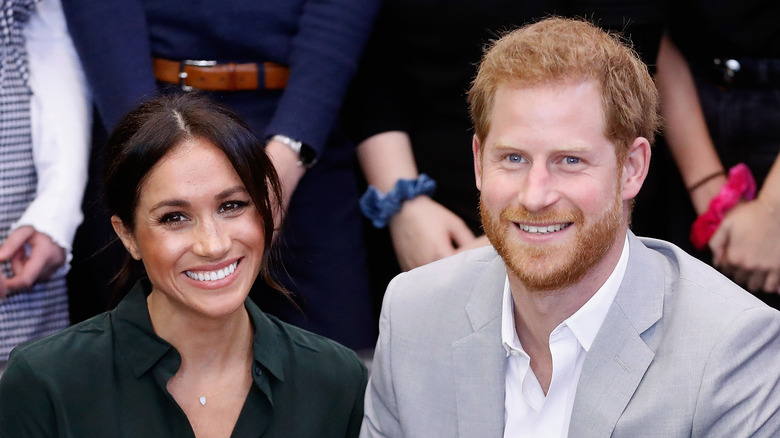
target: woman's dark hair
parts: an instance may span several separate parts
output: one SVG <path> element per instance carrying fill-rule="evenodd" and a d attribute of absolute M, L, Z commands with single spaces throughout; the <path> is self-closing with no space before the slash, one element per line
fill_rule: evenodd
<path fill-rule="evenodd" d="M 274 212 L 281 212 L 281 184 L 271 161 L 264 151 L 264 144 L 253 135 L 248 127 L 233 111 L 199 94 L 183 93 L 161 95 L 145 102 L 125 116 L 109 137 L 106 149 L 104 176 L 105 198 L 109 213 L 118 217 L 129 230 L 134 230 L 136 209 L 146 177 L 152 168 L 173 149 L 190 139 L 197 138 L 207 140 L 225 154 L 247 190 L 262 219 L 265 236 L 264 253 L 260 276 L 268 284 L 286 294 L 288 293 L 271 275 L 268 264 L 274 229 Z M 121 271 L 116 276 L 115 291 L 122 291 L 142 267 L 128 253 Z"/>

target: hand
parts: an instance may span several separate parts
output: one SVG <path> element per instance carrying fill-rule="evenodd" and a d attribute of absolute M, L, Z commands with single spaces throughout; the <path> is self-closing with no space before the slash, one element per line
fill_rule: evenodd
<path fill-rule="evenodd" d="M 713 253 L 713 264 L 736 282 L 753 291 L 762 291 L 768 293 L 780 293 L 780 249 L 776 237 L 780 235 L 780 218 L 774 217 L 760 199 L 738 204 L 726 216 L 709 243 Z"/>
<path fill-rule="evenodd" d="M 302 166 L 298 165 L 299 158 L 295 152 L 288 146 L 278 141 L 271 140 L 266 147 L 266 152 L 271 159 L 277 172 L 282 185 L 282 203 L 283 211 L 275 212 L 274 216 L 275 220 L 275 229 L 279 230 L 287 210 L 291 198 L 296 188 L 298 183 L 303 176 L 306 169 Z"/>
<path fill-rule="evenodd" d="M 66 251 L 56 244 L 48 235 L 38 232 L 31 226 L 22 226 L 13 231 L 0 247 L 0 261 L 10 261 L 14 276 L 7 278 L 0 272 L 0 297 L 6 297 L 10 291 L 25 289 L 40 281 L 48 279 L 66 262 Z M 25 252 L 25 243 L 30 246 L 29 257 Z"/>
<path fill-rule="evenodd" d="M 419 196 L 411 200 L 404 202 L 402 208 L 391 220 L 389 225 L 393 244 L 400 267 L 406 271 L 456 253 L 457 249 L 471 243 L 475 237 L 463 220 L 446 208 L 426 196 Z"/>

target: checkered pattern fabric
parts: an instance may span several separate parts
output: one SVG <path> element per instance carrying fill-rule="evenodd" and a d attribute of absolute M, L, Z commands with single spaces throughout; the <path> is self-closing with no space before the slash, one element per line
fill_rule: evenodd
<path fill-rule="evenodd" d="M 5 240 L 14 221 L 18 220 L 35 196 L 37 181 L 33 159 L 30 126 L 30 95 L 24 38 L 22 28 L 34 11 L 36 0 L 0 0 L 0 37 L 3 43 L 0 52 L 0 242 Z M 16 292 L 9 297 L 0 300 L 0 363 L 6 361 L 11 349 L 22 342 L 56 332 L 68 325 L 67 291 L 63 271 L 61 270 L 49 280 L 37 284 L 28 290 Z M 4 262 L 2 269 L 6 276 L 12 275 L 9 264 Z"/>

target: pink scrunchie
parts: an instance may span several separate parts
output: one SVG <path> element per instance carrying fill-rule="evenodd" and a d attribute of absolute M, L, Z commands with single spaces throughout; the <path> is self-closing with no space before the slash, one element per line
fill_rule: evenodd
<path fill-rule="evenodd" d="M 693 224 L 690 235 L 690 240 L 697 249 L 701 250 L 705 248 L 724 218 L 726 213 L 736 205 L 741 199 L 750 200 L 754 199 L 756 194 L 756 183 L 749 168 L 745 164 L 740 163 L 730 169 L 728 181 L 720 190 L 717 196 L 712 199 L 706 212 L 699 216 Z"/>

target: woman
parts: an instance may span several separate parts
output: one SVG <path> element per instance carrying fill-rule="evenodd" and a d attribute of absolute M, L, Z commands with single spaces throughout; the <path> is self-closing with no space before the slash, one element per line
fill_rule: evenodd
<path fill-rule="evenodd" d="M 358 198 L 359 192 L 354 167 L 355 146 L 346 139 L 339 117 L 342 102 L 379 9 L 381 0 L 203 0 L 184 2 L 165 0 L 63 0 L 68 26 L 86 73 L 96 111 L 96 131 L 111 130 L 121 116 L 144 97 L 169 87 L 190 87 L 211 92 L 209 96 L 239 114 L 259 137 L 269 140 L 267 150 L 285 187 L 285 224 L 278 236 L 285 271 L 275 277 L 295 293 L 296 303 L 303 312 L 259 282 L 250 295 L 265 311 L 298 326 L 330 338 L 355 350 L 369 350 L 375 345 L 377 332 L 369 290 Z M 67 283 L 74 290 L 83 285 L 82 294 L 71 294 L 72 309 L 78 316 L 93 316 L 92 309 L 108 282 L 100 276 L 116 264 L 113 247 L 94 255 L 111 233 L 101 211 L 87 215 L 74 244 L 74 264 Z"/>
<path fill-rule="evenodd" d="M 130 255 L 122 273 L 127 279 L 134 264 L 144 269 L 147 278 L 139 281 L 116 308 L 48 338 L 15 349 L 0 385 L 0 428 L 4 436 L 186 437 L 267 436 L 301 437 L 358 436 L 367 371 L 353 352 L 337 344 L 263 314 L 247 296 L 257 275 L 275 286 L 268 274 L 268 257 L 273 229 L 273 213 L 280 200 L 280 183 L 261 144 L 232 112 L 201 97 L 185 94 L 156 98 L 130 113 L 117 127 L 108 142 L 105 177 L 106 197 L 113 227 Z"/>

